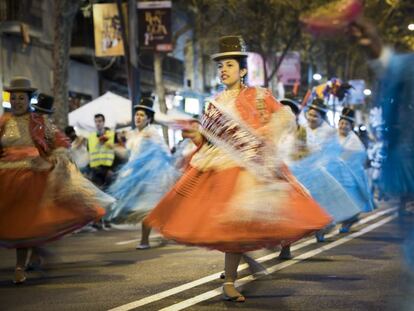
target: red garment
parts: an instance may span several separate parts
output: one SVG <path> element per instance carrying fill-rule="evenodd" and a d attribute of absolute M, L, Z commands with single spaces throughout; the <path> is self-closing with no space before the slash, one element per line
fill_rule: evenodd
<path fill-rule="evenodd" d="M 85 203 L 85 198 L 82 194 L 72 195 L 66 195 L 65 189 L 67 176 L 63 174 L 46 159 L 58 148 L 65 148 L 69 146 L 68 141 L 61 132 L 47 124 L 41 114 L 30 114 L 28 123 L 29 131 L 33 145 L 16 145 L 1 146 L 0 163 L 0 246 L 11 248 L 32 247 L 60 237 L 77 229 L 92 221 L 97 220 L 106 213 L 97 203 Z M 0 117 L 0 141 L 6 133 L 6 125 L 14 117 L 7 114 Z M 9 131 L 8 135 L 14 135 Z M 60 190 L 59 195 L 55 195 Z"/>

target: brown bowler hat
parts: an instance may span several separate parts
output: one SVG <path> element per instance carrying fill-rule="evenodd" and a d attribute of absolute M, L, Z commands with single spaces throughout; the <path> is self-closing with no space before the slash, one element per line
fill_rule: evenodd
<path fill-rule="evenodd" d="M 213 60 L 217 61 L 224 58 L 231 57 L 247 57 L 248 55 L 246 47 L 246 43 L 242 37 L 238 35 L 237 36 L 233 35 L 234 36 L 224 36 L 219 39 L 219 52 L 210 56 Z"/>
<path fill-rule="evenodd" d="M 10 84 L 9 86 L 4 86 L 4 90 L 8 92 L 15 92 L 19 91 L 28 92 L 32 92 L 37 90 L 37 88 L 32 87 L 31 82 L 31 80 L 25 77 L 19 76 L 11 79 Z"/>

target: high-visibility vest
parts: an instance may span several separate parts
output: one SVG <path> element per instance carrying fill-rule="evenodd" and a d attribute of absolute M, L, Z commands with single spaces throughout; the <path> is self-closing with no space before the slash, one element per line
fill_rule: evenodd
<path fill-rule="evenodd" d="M 104 135 L 109 138 L 104 144 L 101 144 L 98 137 L 96 133 L 91 134 L 88 139 L 88 145 L 90 160 L 89 164 L 91 168 L 102 166 L 112 166 L 115 157 L 115 153 L 113 147 L 115 139 L 115 132 L 108 130 L 106 130 Z M 112 145 L 112 148 L 109 148 L 108 145 Z"/>

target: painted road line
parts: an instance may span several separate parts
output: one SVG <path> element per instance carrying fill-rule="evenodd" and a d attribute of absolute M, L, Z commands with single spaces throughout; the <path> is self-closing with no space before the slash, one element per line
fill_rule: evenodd
<path fill-rule="evenodd" d="M 156 294 L 143 298 L 109 310 L 110 311 L 127 311 L 161 300 L 168 297 L 190 289 L 203 284 L 216 280 L 220 277 L 221 272 L 219 272 L 179 286 Z M 385 214 L 393 212 L 397 209 L 394 208 L 390 208 L 385 210 L 377 212 L 362 219 L 357 224 L 363 224 L 370 221 L 375 219 Z M 292 251 L 297 250 L 312 244 L 316 244 L 316 240 L 312 237 L 300 243 L 292 245 L 291 249 Z M 257 259 L 256 260 L 261 263 L 275 258 L 279 255 L 275 252 L 264 256 Z M 241 264 L 238 269 L 239 272 L 249 267 L 247 264 Z M 326 234 L 326 237 L 332 237 L 338 235 L 338 232 Z"/>
<path fill-rule="evenodd" d="M 357 232 L 351 234 L 340 239 L 318 248 L 307 252 L 296 257 L 292 260 L 277 264 L 267 269 L 269 273 L 273 273 L 303 261 L 314 256 L 331 249 L 341 245 L 352 240 L 373 230 L 389 222 L 398 216 L 394 214 L 364 228 Z M 219 295 L 221 295 L 222 291 L 221 287 L 217 288 L 181 302 L 162 309 L 159 311 L 179 311 L 202 302 L 213 298 Z M 255 279 L 251 274 L 237 281 L 236 287 L 239 287 L 252 281 Z"/>
<path fill-rule="evenodd" d="M 140 239 L 135 239 L 131 240 L 128 240 L 115 243 L 117 245 L 124 245 L 134 243 L 138 243 L 136 242 L 140 241 Z"/>

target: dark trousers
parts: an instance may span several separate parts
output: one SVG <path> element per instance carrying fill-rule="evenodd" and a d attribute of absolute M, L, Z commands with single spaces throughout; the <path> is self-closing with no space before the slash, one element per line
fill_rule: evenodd
<path fill-rule="evenodd" d="M 104 190 L 111 184 L 113 178 L 113 174 L 112 167 L 108 166 L 99 166 L 97 167 L 91 168 L 90 172 L 91 180 L 95 185 Z"/>

